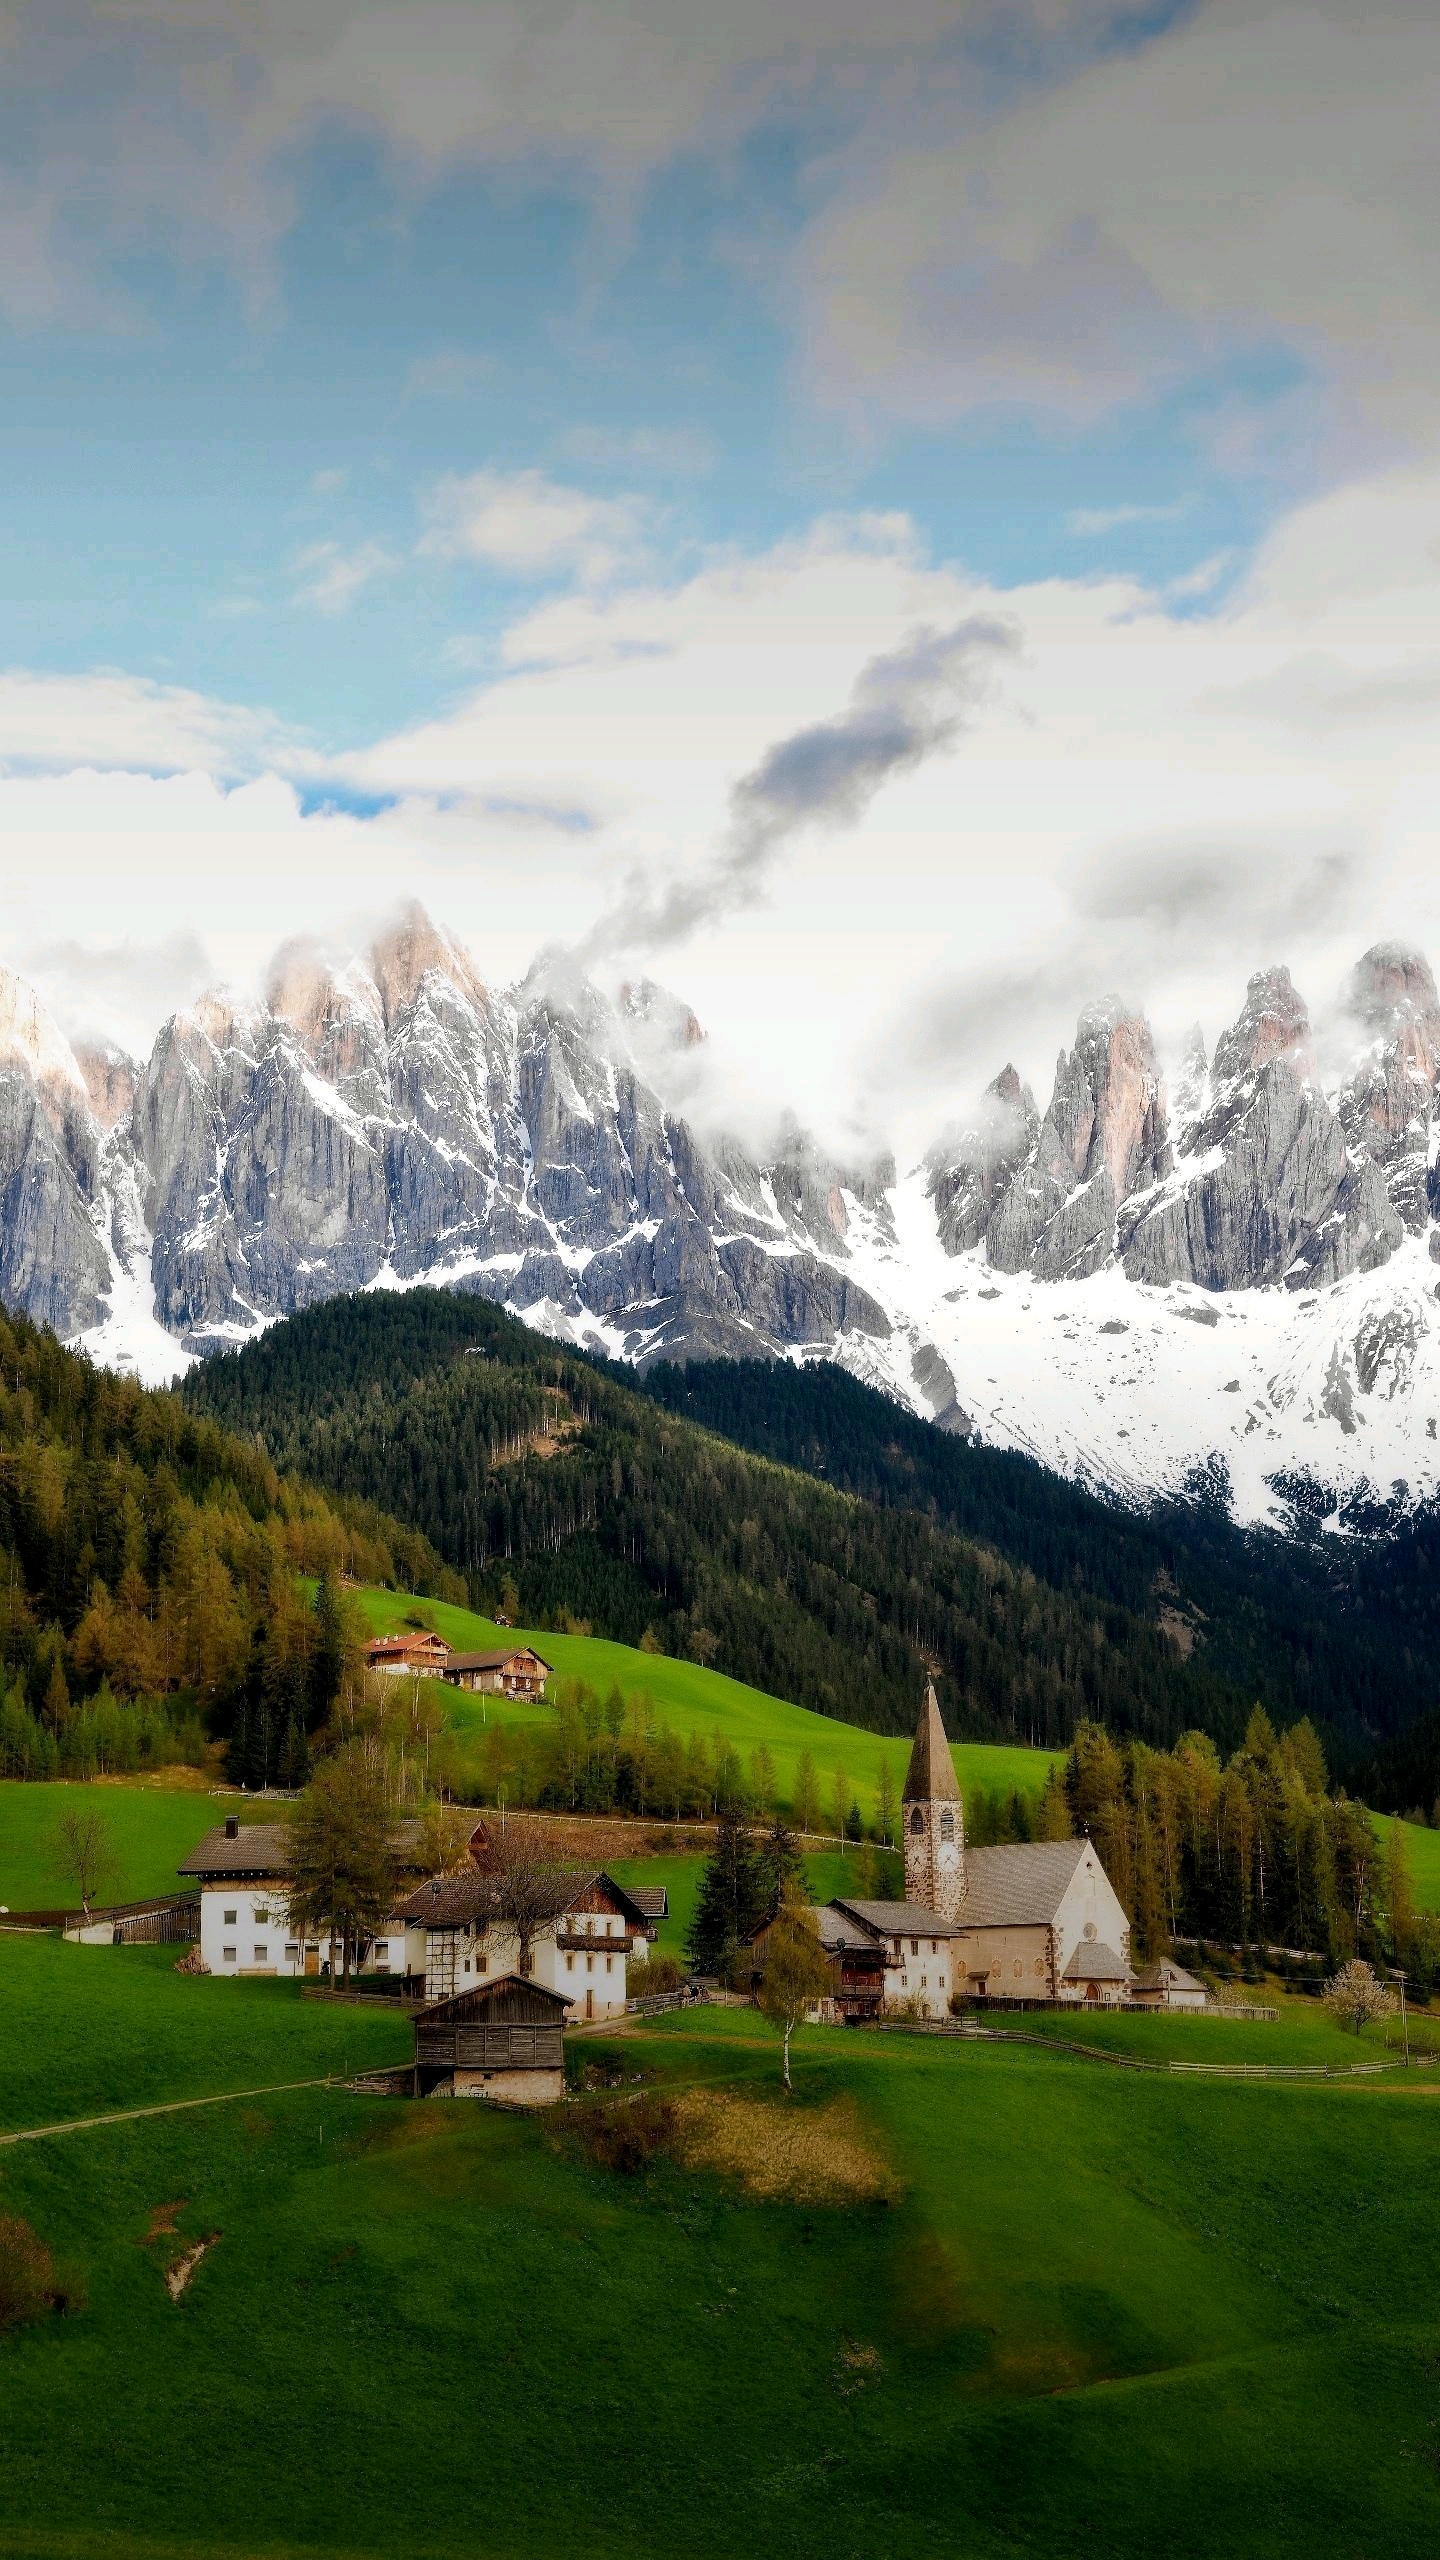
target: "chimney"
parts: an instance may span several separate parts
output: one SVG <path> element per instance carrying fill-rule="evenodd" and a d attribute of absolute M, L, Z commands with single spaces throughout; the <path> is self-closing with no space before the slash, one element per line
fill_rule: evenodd
<path fill-rule="evenodd" d="M 238 1838 L 239 1827 L 238 1816 L 230 1815 L 225 1818 L 224 1835 L 226 1839 L 232 1841 Z"/>

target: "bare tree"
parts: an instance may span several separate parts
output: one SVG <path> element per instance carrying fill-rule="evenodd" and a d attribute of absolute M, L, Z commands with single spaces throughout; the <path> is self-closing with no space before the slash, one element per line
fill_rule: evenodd
<path fill-rule="evenodd" d="M 555 1860 L 540 1824 L 513 1821 L 501 1828 L 489 1824 L 479 1863 L 491 1886 L 490 1916 L 514 1929 L 518 1944 L 517 1969 L 523 1977 L 530 1972 L 533 1940 L 554 1924 L 570 1904 L 583 1880 L 580 1871 Z"/>
<path fill-rule="evenodd" d="M 1327 1985 L 1324 1995 L 1324 2005 L 1337 2024 L 1359 2035 L 1365 2024 L 1392 2014 L 1396 2005 L 1394 1994 L 1376 1978 L 1370 1966 L 1361 1959 L 1354 1958 L 1345 1963 Z"/>
<path fill-rule="evenodd" d="M 74 1882 L 79 1893 L 85 1918 L 90 1916 L 91 1903 L 117 1873 L 117 1861 L 108 1824 L 100 1809 L 92 1804 L 76 1803 L 65 1806 L 58 1817 L 53 1845 L 53 1866 L 62 1879 Z"/>

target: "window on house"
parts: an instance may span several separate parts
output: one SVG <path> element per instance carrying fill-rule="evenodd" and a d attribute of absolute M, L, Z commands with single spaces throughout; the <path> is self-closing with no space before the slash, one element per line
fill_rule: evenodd
<path fill-rule="evenodd" d="M 254 1911 L 254 1919 L 257 1925 L 267 1925 L 270 1917 L 269 1907 L 261 1907 L 257 1906 Z"/>
<path fill-rule="evenodd" d="M 941 1842 L 953 1842 L 955 1835 L 954 1814 L 949 1808 L 945 1808 L 941 1813 L 940 1830 Z"/>
<path fill-rule="evenodd" d="M 924 1817 L 918 1804 L 912 1811 L 909 1827 L 912 1836 L 922 1836 L 924 1829 Z"/>
<path fill-rule="evenodd" d="M 285 1949 L 286 1960 L 292 1961 L 296 1960 L 300 1953 L 299 1942 L 287 1942 Z"/>
<path fill-rule="evenodd" d="M 911 1952 L 912 1956 L 918 1956 L 919 1952 L 919 1942 L 918 1938 L 912 1938 L 911 1943 Z"/>
<path fill-rule="evenodd" d="M 377 1961 L 388 1961 L 390 1953 L 389 1942 L 377 1942 L 373 1952 Z"/>
<path fill-rule="evenodd" d="M 586 1959 L 586 1967 L 587 1973 L 593 1973 L 594 1963 L 593 1955 L 587 1954 Z"/>
<path fill-rule="evenodd" d="M 567 1953 L 565 1959 L 565 1966 L 567 1973 L 573 1973 L 574 1967 L 574 1957 L 572 1953 Z"/>
<path fill-rule="evenodd" d="M 613 1974 L 613 1957 L 607 1956 L 606 1961 L 606 1970 L 607 1974 Z"/>
<path fill-rule="evenodd" d="M 253 1948 L 253 1961 L 257 1964 L 265 1964 L 268 1960 L 268 1948 L 262 1944 L 256 1944 Z"/>
<path fill-rule="evenodd" d="M 933 1956 L 938 1953 L 938 1940 L 931 1939 L 931 1952 Z"/>
<path fill-rule="evenodd" d="M 222 1918 L 225 1926 L 236 1926 L 238 1919 L 238 1911 L 234 1909 L 228 1909 L 223 1912 Z"/>
<path fill-rule="evenodd" d="M 232 1945 L 222 1948 L 222 1962 L 233 1964 L 236 1960 L 236 1949 Z"/>

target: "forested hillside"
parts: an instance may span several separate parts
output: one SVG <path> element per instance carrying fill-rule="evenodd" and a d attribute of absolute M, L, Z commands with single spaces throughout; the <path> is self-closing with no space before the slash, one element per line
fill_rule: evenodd
<path fill-rule="evenodd" d="M 1196 1725 L 1238 1743 L 1252 1700 L 1162 1631 L 1157 1600 L 1132 1576 L 1128 1599 L 1071 1571 L 1063 1588 L 918 1509 L 867 1502 L 752 1455 L 662 1409 L 629 1378 L 542 1339 L 481 1300 L 420 1290 L 329 1301 L 192 1374 L 183 1391 L 189 1406 L 262 1445 L 276 1464 L 400 1512 L 466 1575 L 475 1604 L 538 1624 L 586 1621 L 598 1632 L 708 1663 L 769 1692 L 877 1731 L 907 1731 L 926 1671 L 934 1669 L 952 1731 L 1057 1745 L 1087 1716 L 1160 1742 Z"/>
<path fill-rule="evenodd" d="M 1380 1805 L 1430 1807 L 1440 1790 L 1440 1515 L 1426 1506 L 1399 1517 L 1376 1511 L 1369 1535 L 1336 1536 L 1319 1526 L 1326 1502 L 1293 1487 L 1295 1535 L 1239 1530 L 1213 1497 L 1126 1513 L 1022 1456 L 943 1433 L 837 1368 L 754 1362 L 656 1365 L 641 1383 L 655 1401 L 751 1449 L 881 1505 L 916 1507 L 937 1523 L 979 1540 L 1057 1586 L 1090 1590 L 1138 1612 L 1169 1597 L 1180 1639 L 1195 1638 L 1216 1677 L 1266 1703 L 1283 1722 L 1305 1717 L 1326 1733 L 1337 1766 Z"/>
<path fill-rule="evenodd" d="M 342 1573 L 445 1594 L 458 1586 L 428 1542 L 360 1501 L 336 1499 L 282 1477 L 253 1439 L 243 1444 L 178 1401 L 94 1367 L 21 1318 L 0 1316 L 0 1776 L 86 1775 L 203 1755 L 206 1736 L 245 1718 L 265 1737 L 260 1773 L 274 1775 L 288 1743 L 302 1757 L 304 1732 L 324 1715 L 338 1686 L 344 1637 L 335 1593 Z M 301 1572 L 320 1579 L 321 1605 L 311 1609 L 296 1582 Z"/>

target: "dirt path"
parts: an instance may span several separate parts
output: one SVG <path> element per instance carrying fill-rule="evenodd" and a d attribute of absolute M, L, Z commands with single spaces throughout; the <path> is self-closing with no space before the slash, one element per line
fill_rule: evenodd
<path fill-rule="evenodd" d="M 333 2074 L 315 2078 L 162 2103 L 15 2131 L 0 2132 L 0 2147 L 183 2111 L 296 2090 L 345 2085 Z"/>

